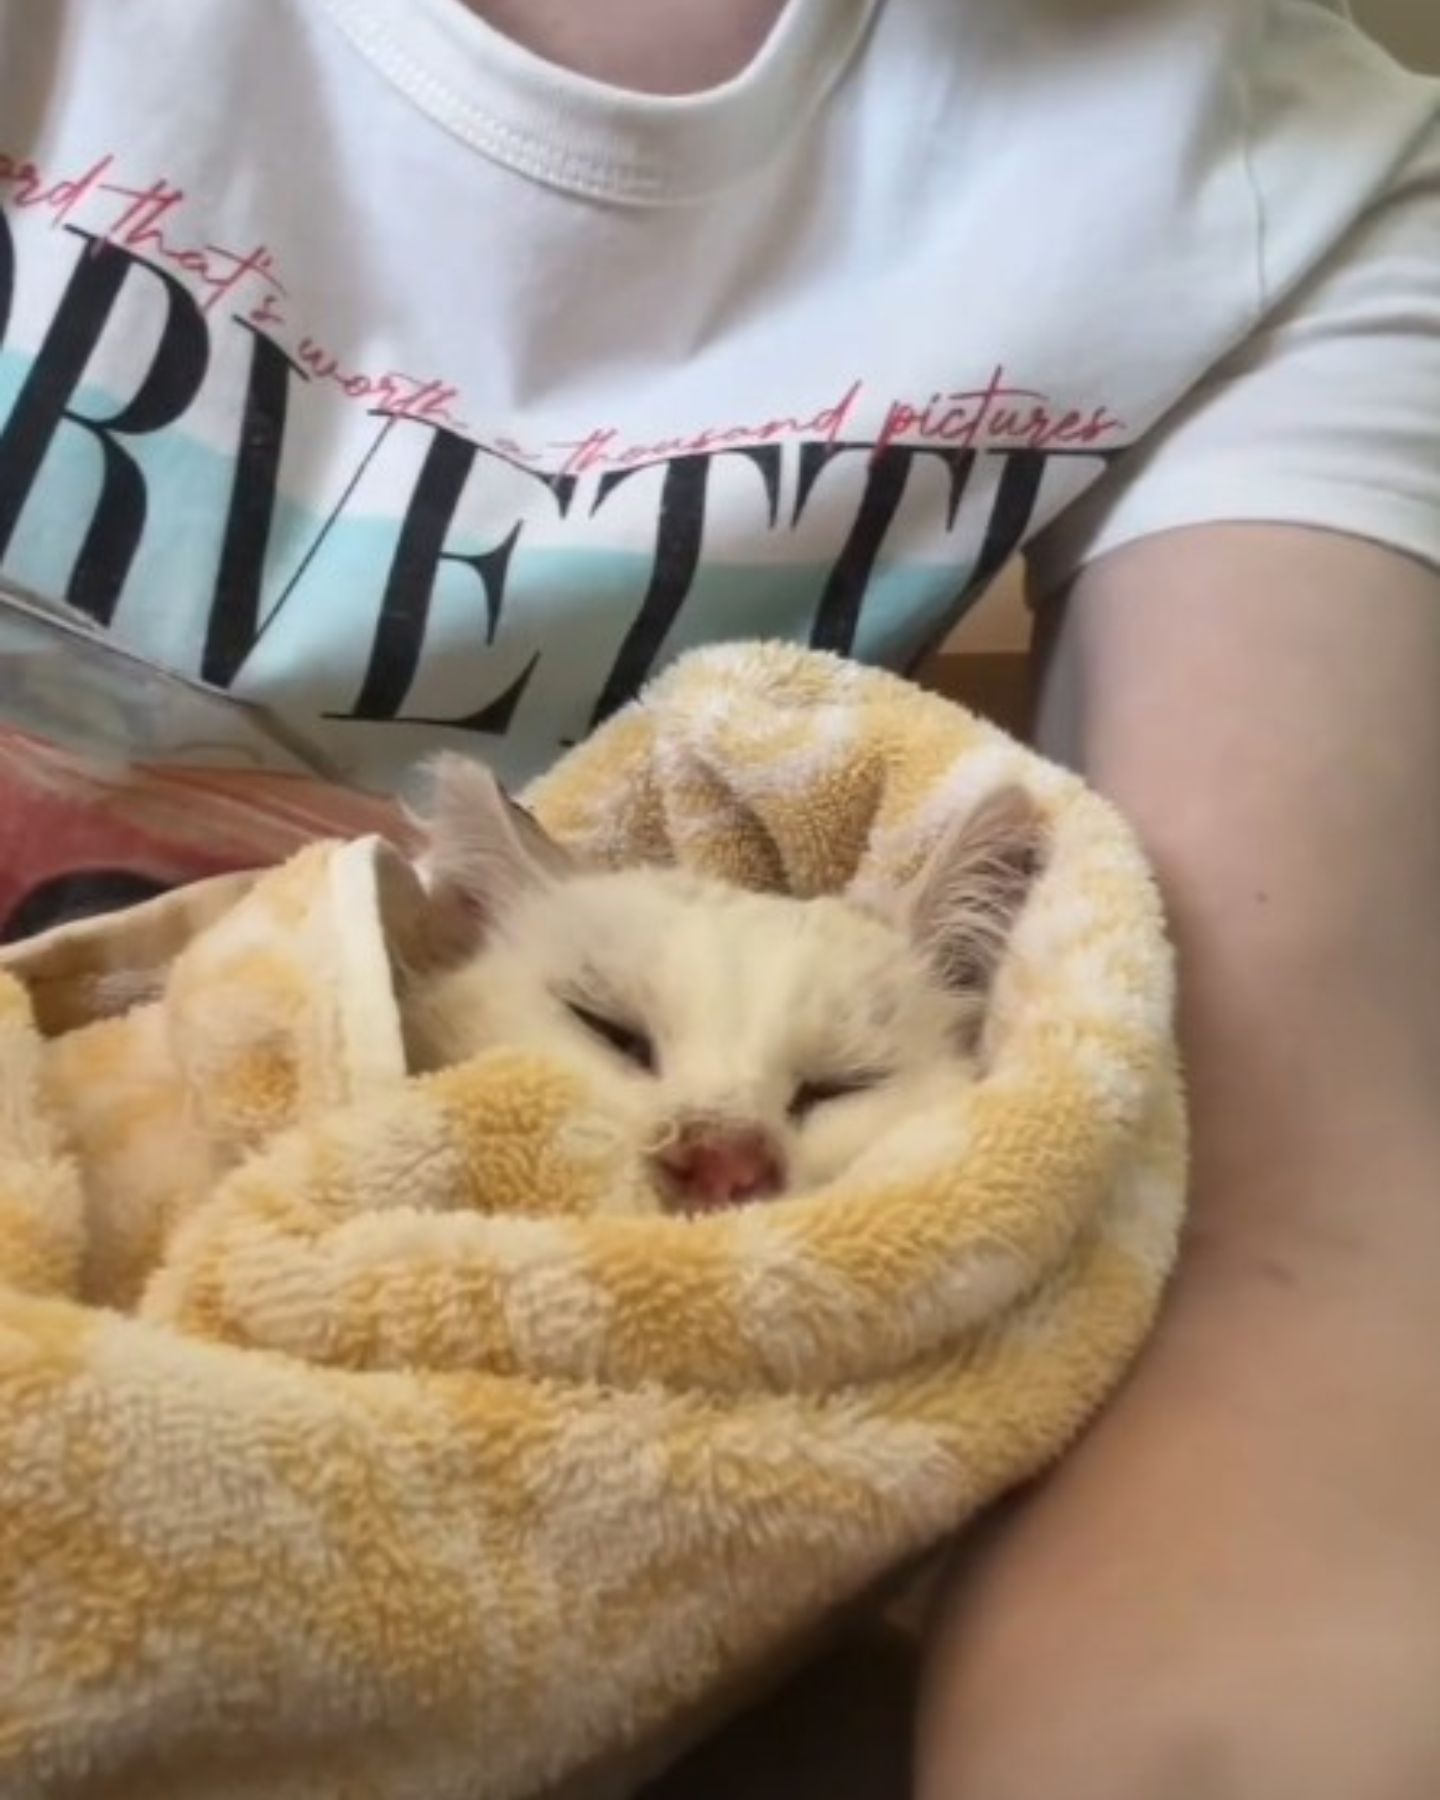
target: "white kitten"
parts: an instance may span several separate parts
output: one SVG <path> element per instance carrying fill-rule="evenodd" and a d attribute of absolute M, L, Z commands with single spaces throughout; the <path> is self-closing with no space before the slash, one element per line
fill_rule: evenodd
<path fill-rule="evenodd" d="M 405 983 L 404 1012 L 413 1065 L 432 1070 L 499 1046 L 538 1050 L 583 1068 L 601 1101 L 640 1129 L 659 1206 L 693 1211 L 821 1187 L 974 1059 L 990 977 L 1037 865 L 1041 828 L 1033 806 L 1019 789 L 1006 789 L 950 834 L 889 919 L 835 897 L 805 900 L 755 893 L 673 869 L 586 870 L 552 843 L 481 766 L 446 757 L 435 768 L 429 873 L 437 916 L 446 920 L 451 966 Z"/>

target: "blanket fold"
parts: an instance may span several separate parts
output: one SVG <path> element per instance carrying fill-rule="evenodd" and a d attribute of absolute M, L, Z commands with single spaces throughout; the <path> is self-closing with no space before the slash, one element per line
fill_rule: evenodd
<path fill-rule="evenodd" d="M 538 783 L 526 800 L 555 836 L 600 863 L 671 859 L 750 885 L 874 897 L 911 879 L 945 826 L 1009 781 L 1023 784 L 1044 816 L 1048 853 L 997 975 L 986 1027 L 983 1070 L 878 1142 L 828 1190 L 691 1220 L 632 1214 L 641 1153 L 569 1067 L 506 1051 L 427 1077 L 408 1076 L 396 979 L 428 898 L 406 855 L 377 839 L 313 846 L 280 868 L 53 934 L 0 956 L 0 1792 L 7 1796 L 525 1800 L 652 1746 L 834 1611 L 1054 1457 L 1088 1418 L 1144 1338 L 1173 1254 L 1185 1174 L 1183 1114 L 1172 1035 L 1172 965 L 1149 871 L 1125 826 L 1082 784 L 955 707 L 891 677 L 787 647 L 744 646 L 692 653 Z"/>

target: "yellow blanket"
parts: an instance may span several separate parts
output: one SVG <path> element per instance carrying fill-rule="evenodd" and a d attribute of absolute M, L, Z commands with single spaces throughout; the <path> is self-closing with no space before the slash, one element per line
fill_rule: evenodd
<path fill-rule="evenodd" d="M 1151 878 L 1126 828 L 1088 789 L 959 710 L 892 678 L 798 650 L 748 646 L 693 653 L 540 783 L 528 798 L 554 835 L 605 861 L 662 857 L 799 893 L 873 889 L 908 878 L 946 821 L 1013 779 L 1034 794 L 1049 830 L 1049 856 L 998 974 L 984 1077 L 896 1133 L 830 1192 L 694 1219 L 616 1216 L 605 1199 L 634 1177 L 635 1156 L 567 1071 L 503 1052 L 427 1079 L 407 1078 L 391 970 L 427 901 L 408 861 L 376 840 L 316 846 L 276 872 L 217 883 L 18 948 L 0 969 L 0 1794 L 73 1800 L 498 1800 L 547 1792 L 653 1741 L 1062 1449 L 1113 1383 L 1146 1331 L 1174 1248 L 1185 1166 L 1171 1024 L 1171 965 Z"/>

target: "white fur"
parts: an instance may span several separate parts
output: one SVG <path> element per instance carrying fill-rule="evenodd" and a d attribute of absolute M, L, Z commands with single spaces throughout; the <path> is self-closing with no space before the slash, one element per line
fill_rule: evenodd
<path fill-rule="evenodd" d="M 420 985 L 409 1009 L 413 1052 L 421 1066 L 442 1066 L 497 1046 L 536 1050 L 583 1068 L 603 1107 L 640 1123 L 643 1140 L 658 1150 L 686 1119 L 764 1128 L 783 1150 L 788 1192 L 811 1190 L 832 1180 L 884 1131 L 927 1102 L 964 1064 L 976 1000 L 943 988 L 903 932 L 833 898 L 802 901 L 748 892 L 674 871 L 638 869 L 544 883 L 500 914 L 483 949 L 465 966 Z M 655 1071 L 641 1070 L 596 1036 L 567 1009 L 567 998 L 641 1030 L 655 1046 Z M 800 1119 L 789 1110 L 803 1084 L 880 1076 L 867 1090 L 821 1103 Z"/>
<path fill-rule="evenodd" d="M 583 870 L 517 816 L 486 771 L 447 759 L 439 768 L 430 866 L 441 909 L 448 884 L 483 924 L 477 949 L 460 965 L 406 984 L 406 1032 L 412 1064 L 421 1069 L 441 1068 L 493 1048 L 530 1049 L 583 1070 L 602 1110 L 625 1122 L 652 1153 L 663 1149 L 686 1123 L 763 1128 L 782 1152 L 786 1193 L 810 1192 L 836 1178 L 890 1129 L 925 1108 L 972 1066 L 988 971 L 960 986 L 944 980 L 957 943 L 996 957 L 1019 902 L 999 848 L 1029 845 L 1035 818 L 1011 799 L 948 836 L 909 901 L 889 919 L 839 898 L 802 899 L 755 893 L 675 869 Z M 653 1067 L 639 1067 L 574 1015 L 574 1004 L 641 1033 L 653 1047 Z M 854 1085 L 858 1089 L 796 1112 L 796 1097 L 810 1084 Z"/>

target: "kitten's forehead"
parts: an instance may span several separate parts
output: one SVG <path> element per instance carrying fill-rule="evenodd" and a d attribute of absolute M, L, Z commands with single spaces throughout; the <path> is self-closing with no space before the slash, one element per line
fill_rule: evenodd
<path fill-rule="evenodd" d="M 658 944 L 650 933 L 668 928 L 720 946 L 781 949 L 794 956 L 818 955 L 840 943 L 881 960 L 908 942 L 893 926 L 832 897 L 801 901 L 782 896 L 748 891 L 673 869 L 642 869 L 577 877 L 552 889 L 543 905 L 528 912 L 532 926 L 552 933 L 567 925 L 578 945 L 580 934 L 618 951 L 653 952 Z"/>
<path fill-rule="evenodd" d="M 864 1013 L 877 1029 L 896 1022 L 926 978 L 920 961 L 904 933 L 837 898 L 805 900 L 747 892 L 675 870 L 634 870 L 578 877 L 559 885 L 516 917 L 512 934 L 552 980 L 612 991 L 614 999 L 669 1007 L 703 994 L 714 1009 L 728 1012 L 730 1003 L 781 1008 L 803 995 L 812 1016 L 824 1007 Z"/>

